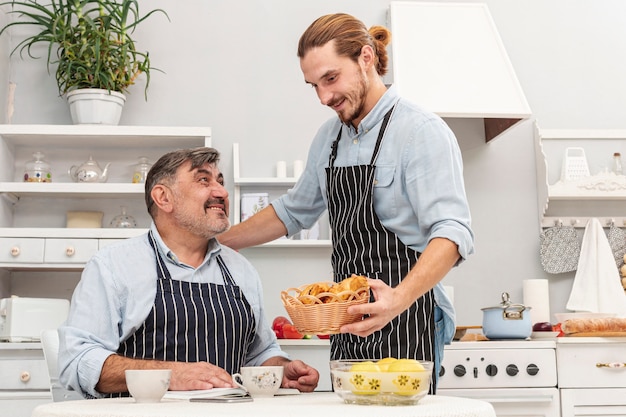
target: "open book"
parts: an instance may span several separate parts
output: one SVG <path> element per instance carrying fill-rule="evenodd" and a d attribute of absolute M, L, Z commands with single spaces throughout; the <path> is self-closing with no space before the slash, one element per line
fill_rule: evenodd
<path fill-rule="evenodd" d="M 236 387 L 232 388 L 216 388 L 205 390 L 176 391 L 167 391 L 165 395 L 164 394 L 164 399 L 172 399 L 189 400 L 192 398 L 211 398 L 225 396 L 245 396 L 247 393 L 245 389 Z"/>
<path fill-rule="evenodd" d="M 233 397 L 236 396 L 246 396 L 247 393 L 245 389 L 236 387 L 234 388 L 216 388 L 205 390 L 177 391 L 167 391 L 163 398 L 166 399 L 191 400 L 193 398 L 211 398 L 229 396 Z M 289 395 L 296 395 L 301 393 L 296 389 L 280 388 L 276 394 L 276 396 Z"/>

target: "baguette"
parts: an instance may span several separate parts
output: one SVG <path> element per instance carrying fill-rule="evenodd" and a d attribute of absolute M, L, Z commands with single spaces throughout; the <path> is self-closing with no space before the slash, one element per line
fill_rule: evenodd
<path fill-rule="evenodd" d="M 626 318 L 597 318 L 595 319 L 570 319 L 561 324 L 562 331 L 566 334 L 584 333 L 603 332 L 626 332 Z"/>

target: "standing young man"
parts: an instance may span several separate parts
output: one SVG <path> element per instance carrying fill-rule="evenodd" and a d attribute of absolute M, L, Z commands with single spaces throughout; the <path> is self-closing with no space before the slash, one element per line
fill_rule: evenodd
<path fill-rule="evenodd" d="M 386 47 L 390 40 L 390 33 L 385 27 L 375 26 L 368 30 L 362 22 L 347 14 L 333 14 L 320 17 L 310 25 L 298 42 L 298 55 L 305 81 L 314 88 L 322 104 L 331 107 L 338 115 L 321 126 L 312 143 L 305 171 L 293 189 L 256 215 L 218 237 L 221 242 L 236 249 L 256 245 L 310 227 L 328 208 L 333 244 L 331 260 L 336 282 L 354 273 L 368 276 L 374 300 L 368 304 L 351 307 L 351 313 L 363 313 L 363 321 L 341 327 L 342 333 L 331 337 L 331 359 L 357 358 L 378 359 L 389 356 L 430 360 L 436 363 L 431 393 L 435 392 L 437 375 L 445 343 L 449 343 L 454 333 L 454 310 L 440 282 L 450 269 L 473 252 L 473 234 L 470 228 L 470 214 L 464 188 L 461 155 L 454 134 L 439 117 L 401 98 L 394 87 L 387 88 L 381 79 L 387 70 L 388 57 Z"/>

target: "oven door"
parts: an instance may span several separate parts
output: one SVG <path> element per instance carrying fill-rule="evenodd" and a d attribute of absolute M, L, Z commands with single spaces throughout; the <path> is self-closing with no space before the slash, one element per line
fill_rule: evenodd
<path fill-rule="evenodd" d="M 559 392 L 557 388 L 489 388 L 485 389 L 437 389 L 437 394 L 440 395 L 471 398 L 490 402 L 493 406 L 498 417 L 560 417 L 560 403 Z"/>

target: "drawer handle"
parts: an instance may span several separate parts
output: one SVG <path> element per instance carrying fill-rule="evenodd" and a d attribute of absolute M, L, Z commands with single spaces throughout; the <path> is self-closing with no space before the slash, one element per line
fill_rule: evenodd
<path fill-rule="evenodd" d="M 20 376 L 20 380 L 23 382 L 27 382 L 29 381 L 31 377 L 29 372 L 27 371 L 23 371 Z"/>
<path fill-rule="evenodd" d="M 598 363 L 597 362 L 596 367 L 601 368 L 605 367 L 608 368 L 624 368 L 626 367 L 626 363 L 613 362 L 611 363 Z"/>
<path fill-rule="evenodd" d="M 66 255 L 69 257 L 73 256 L 75 253 L 75 248 L 71 246 L 70 246 L 66 248 Z"/>
<path fill-rule="evenodd" d="M 15 246 L 11 248 L 10 252 L 13 257 L 16 257 L 20 255 L 20 248 L 16 246 Z"/>

